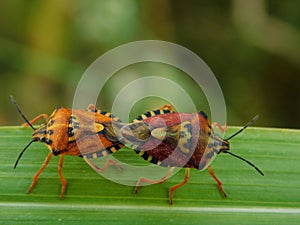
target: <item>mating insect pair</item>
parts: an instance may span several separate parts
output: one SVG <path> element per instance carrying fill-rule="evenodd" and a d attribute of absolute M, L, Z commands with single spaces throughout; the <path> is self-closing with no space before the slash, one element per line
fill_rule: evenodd
<path fill-rule="evenodd" d="M 151 163 L 170 168 L 167 174 L 159 180 L 151 180 L 142 177 L 137 183 L 135 191 L 136 193 L 143 182 L 152 183 L 160 183 L 165 181 L 172 173 L 175 167 L 185 167 L 186 171 L 184 181 L 170 188 L 169 193 L 170 204 L 173 200 L 173 192 L 187 182 L 189 178 L 189 169 L 194 168 L 199 170 L 203 170 L 207 168 L 212 177 L 215 179 L 221 192 L 226 196 L 221 183 L 215 175 L 210 165 L 215 156 L 221 152 L 230 154 L 245 161 L 256 169 L 259 173 L 263 174 L 258 168 L 248 161 L 228 151 L 229 149 L 229 140 L 254 122 L 258 118 L 256 117 L 252 120 L 239 131 L 228 138 L 224 140 L 215 134 L 205 113 L 180 113 L 174 112 L 171 106 L 165 106 L 160 109 L 148 112 L 139 116 L 133 123 L 125 124 L 118 118 L 107 112 L 102 111 L 98 109 L 94 105 L 90 105 L 86 111 L 82 110 L 75 110 L 63 108 L 57 108 L 49 118 L 44 114 L 29 122 L 21 111 L 12 97 L 11 101 L 15 104 L 18 110 L 29 126 L 33 127 L 32 141 L 26 146 L 17 159 L 15 166 L 16 167 L 22 155 L 32 142 L 42 142 L 46 144 L 50 151 L 43 165 L 36 174 L 27 192 L 31 192 L 37 181 L 39 176 L 45 168 L 53 155 L 60 155 L 58 170 L 62 183 L 61 197 L 63 198 L 66 187 L 66 182 L 63 176 L 62 171 L 63 159 L 66 154 L 83 157 L 91 166 L 100 172 L 104 170 L 111 164 L 118 166 L 114 161 L 108 160 L 102 168 L 97 168 L 97 166 L 90 163 L 89 158 L 96 158 L 108 155 L 117 151 L 126 144 L 130 147 L 143 158 Z M 43 117 L 46 119 L 47 123 L 36 130 L 31 124 Z"/>

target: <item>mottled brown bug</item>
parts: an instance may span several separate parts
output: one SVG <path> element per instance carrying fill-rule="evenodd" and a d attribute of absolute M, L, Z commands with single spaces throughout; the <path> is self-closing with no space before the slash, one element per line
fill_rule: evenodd
<path fill-rule="evenodd" d="M 123 145 L 117 138 L 114 128 L 117 128 L 123 125 L 122 121 L 108 112 L 100 110 L 94 105 L 90 105 L 87 110 L 74 110 L 62 107 L 58 107 L 49 117 L 45 114 L 42 114 L 31 121 L 28 121 L 12 96 L 10 96 L 13 103 L 26 122 L 33 130 L 32 139 L 28 145 L 21 152 L 14 166 L 15 169 L 24 151 L 34 142 L 41 142 L 46 144 L 50 151 L 42 166 L 35 175 L 27 193 L 30 193 L 36 184 L 40 174 L 41 174 L 53 156 L 61 156 L 58 165 L 58 172 L 62 183 L 61 194 L 61 198 L 64 198 L 64 195 L 67 183 L 62 173 L 63 160 L 65 155 L 70 155 L 82 157 L 95 169 L 101 172 L 107 168 L 111 164 L 112 164 L 120 168 L 118 164 L 111 160 L 107 161 L 102 168 L 99 168 L 87 159 L 106 156 L 119 150 Z M 46 119 L 46 124 L 36 129 L 31 124 L 42 118 Z"/>
<path fill-rule="evenodd" d="M 186 167 L 184 181 L 170 188 L 169 193 L 170 204 L 173 204 L 173 193 L 175 190 L 188 182 L 191 167 L 201 171 L 207 169 L 210 174 L 215 180 L 222 194 L 227 197 L 221 182 L 216 176 L 210 165 L 214 158 L 221 153 L 227 153 L 236 157 L 246 162 L 253 167 L 262 175 L 264 174 L 257 167 L 247 160 L 229 151 L 229 140 L 249 126 L 259 117 L 255 117 L 240 130 L 226 139 L 222 139 L 219 135 L 215 134 L 212 126 L 207 116 L 204 112 L 194 113 L 180 113 L 174 112 L 170 105 L 171 111 L 165 112 L 161 109 L 148 112 L 141 115 L 132 123 L 123 127 L 120 134 L 124 137 L 124 141 L 130 148 L 134 149 L 136 153 L 149 162 L 164 167 L 171 167 L 168 173 L 161 180 L 152 180 L 142 177 L 137 183 L 135 191 L 137 193 L 140 187 L 143 182 L 150 183 L 162 183 L 171 175 L 175 167 Z"/>

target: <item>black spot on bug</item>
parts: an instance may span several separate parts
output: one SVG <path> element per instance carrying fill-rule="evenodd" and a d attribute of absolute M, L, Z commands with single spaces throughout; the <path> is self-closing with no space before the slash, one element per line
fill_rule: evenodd
<path fill-rule="evenodd" d="M 97 159 L 98 158 L 99 158 L 103 156 L 102 152 L 96 152 Z"/>
<path fill-rule="evenodd" d="M 108 112 L 104 111 L 100 111 L 99 113 L 103 115 L 104 115 Z"/>
<path fill-rule="evenodd" d="M 147 117 L 151 117 L 151 113 L 150 112 L 146 112 L 144 115 Z"/>
<path fill-rule="evenodd" d="M 73 127 L 69 127 L 68 130 L 68 136 L 70 137 L 74 136 L 73 129 Z"/>
<path fill-rule="evenodd" d="M 83 155 L 88 159 L 94 158 L 92 156 L 92 154 L 85 154 L 87 155 Z"/>
<path fill-rule="evenodd" d="M 45 137 L 39 137 L 40 142 L 45 142 Z"/>
<path fill-rule="evenodd" d="M 71 115 L 69 119 L 69 127 L 73 127 L 75 130 L 75 128 L 79 128 L 79 122 L 75 120 L 78 119 L 73 115 Z"/>
<path fill-rule="evenodd" d="M 141 157 L 146 160 L 148 160 L 149 154 L 145 152 L 144 153 Z"/>
<path fill-rule="evenodd" d="M 143 120 L 141 116 L 139 116 L 135 119 L 139 120 Z"/>
<path fill-rule="evenodd" d="M 50 135 L 54 134 L 53 133 L 53 130 L 49 130 L 46 132 Z"/>
<path fill-rule="evenodd" d="M 208 118 L 207 114 L 205 112 L 201 111 L 198 113 L 203 116 L 203 118 L 207 120 Z"/>
<path fill-rule="evenodd" d="M 60 154 L 60 150 L 58 150 L 52 149 L 53 156 L 54 154 L 56 156 Z"/>
<path fill-rule="evenodd" d="M 160 114 L 160 110 L 155 110 L 152 112 L 156 115 L 159 115 Z"/>
<path fill-rule="evenodd" d="M 154 164 L 157 164 L 158 162 L 159 161 L 155 158 L 152 158 L 150 162 Z"/>
<path fill-rule="evenodd" d="M 46 144 L 51 145 L 52 144 L 52 140 L 50 139 L 46 139 L 45 142 Z"/>
<path fill-rule="evenodd" d="M 121 147 L 118 145 L 116 145 L 112 147 L 115 147 L 116 150 L 119 150 Z"/>

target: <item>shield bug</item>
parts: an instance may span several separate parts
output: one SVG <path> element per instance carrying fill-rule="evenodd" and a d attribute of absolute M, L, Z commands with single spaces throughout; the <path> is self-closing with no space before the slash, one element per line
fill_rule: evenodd
<path fill-rule="evenodd" d="M 215 133 L 213 128 L 206 114 L 202 111 L 198 113 L 181 113 L 173 112 L 165 113 L 160 110 L 154 110 L 141 115 L 132 123 L 125 126 L 121 129 L 121 134 L 124 138 L 123 141 L 138 154 L 146 160 L 154 164 L 165 167 L 171 167 L 167 174 L 159 180 L 151 180 L 143 177 L 137 182 L 135 192 L 137 193 L 142 183 L 162 183 L 171 175 L 175 167 L 186 167 L 184 181 L 174 186 L 169 189 L 169 196 L 170 204 L 173 204 L 173 192 L 178 188 L 187 183 L 189 179 L 190 167 L 201 171 L 207 169 L 210 174 L 216 182 L 221 193 L 226 197 L 226 195 L 221 182 L 216 176 L 210 165 L 215 157 L 221 153 L 227 153 L 244 161 L 254 168 L 262 175 L 264 175 L 262 171 L 249 161 L 229 151 L 230 147 L 229 140 L 254 123 L 259 118 L 256 116 L 241 129 L 228 138 L 223 139 Z"/>
<path fill-rule="evenodd" d="M 108 112 L 100 110 L 94 105 L 90 105 L 87 110 L 74 110 L 62 107 L 58 107 L 49 117 L 45 114 L 42 114 L 31 121 L 26 118 L 12 96 L 10 96 L 12 102 L 26 122 L 27 126 L 29 126 L 34 130 L 32 134 L 32 139 L 21 152 L 15 163 L 14 168 L 16 168 L 19 161 L 26 149 L 34 142 L 41 142 L 46 144 L 50 151 L 42 166 L 35 175 L 27 193 L 30 193 L 36 184 L 39 176 L 47 166 L 53 155 L 56 156 L 61 156 L 58 165 L 58 172 L 62 183 L 61 194 L 61 198 L 64 198 L 65 189 L 67 184 L 62 172 L 63 161 L 65 155 L 70 155 L 82 157 L 96 170 L 101 173 L 104 170 L 111 164 L 120 168 L 120 166 L 111 160 L 107 160 L 103 167 L 99 168 L 87 159 L 106 156 L 119 150 L 123 145 L 117 138 L 115 131 L 115 128 L 123 126 L 122 121 Z M 36 128 L 31 124 L 42 118 L 45 118 L 46 124 Z"/>

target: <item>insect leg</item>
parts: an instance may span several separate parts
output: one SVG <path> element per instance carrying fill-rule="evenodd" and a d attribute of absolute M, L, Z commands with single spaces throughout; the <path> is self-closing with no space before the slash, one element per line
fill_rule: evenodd
<path fill-rule="evenodd" d="M 184 181 L 176 185 L 171 187 L 169 190 L 169 198 L 170 204 L 173 204 L 173 193 L 174 191 L 188 182 L 190 173 L 190 168 L 186 168 L 184 179 Z"/>
<path fill-rule="evenodd" d="M 157 184 L 159 184 L 165 182 L 173 172 L 175 168 L 176 167 L 171 167 L 163 177 L 159 180 L 153 180 L 145 178 L 144 177 L 140 178 L 136 185 L 135 191 L 134 192 L 135 194 L 138 193 L 140 187 L 142 183 Z"/>
<path fill-rule="evenodd" d="M 49 116 L 46 114 L 41 114 L 39 115 L 30 121 L 28 121 L 32 124 L 33 124 L 39 120 L 43 118 L 45 118 L 43 119 L 47 122 L 49 120 Z M 24 126 L 28 127 L 29 126 L 28 123 L 25 123 L 21 125 Z"/>
<path fill-rule="evenodd" d="M 63 200 L 64 196 L 64 195 L 67 183 L 62 173 L 62 169 L 64 157 L 64 155 L 61 155 L 60 158 L 58 165 L 58 173 L 59 173 L 62 184 L 61 193 L 61 197 Z"/>
<path fill-rule="evenodd" d="M 39 176 L 43 171 L 48 164 L 51 159 L 53 155 L 51 151 L 46 158 L 42 166 L 34 176 L 33 179 L 33 181 L 30 186 L 28 190 L 27 189 L 27 193 L 30 193 L 36 184 Z"/>
<path fill-rule="evenodd" d="M 123 169 L 122 166 L 121 167 L 118 163 L 111 159 L 108 159 L 102 167 L 101 169 L 100 167 L 100 171 L 102 172 L 106 170 L 110 165 L 112 165 L 116 167 L 121 170 Z"/>
<path fill-rule="evenodd" d="M 220 191 L 226 199 L 227 195 L 222 186 L 222 184 L 220 180 L 216 177 L 214 172 L 212 168 L 210 167 L 212 166 L 208 166 L 208 171 L 213 178 L 217 183 L 218 187 Z"/>
<path fill-rule="evenodd" d="M 173 112 L 174 112 L 174 109 L 172 105 L 168 104 L 167 104 L 163 106 L 159 109 L 162 110 L 166 108 L 170 111 Z"/>
<path fill-rule="evenodd" d="M 218 127 L 221 132 L 224 133 L 226 130 L 228 126 L 227 127 L 227 123 L 225 126 L 223 126 L 217 122 L 213 122 L 215 123 L 211 123 L 213 124 L 211 125 L 214 130 L 216 126 L 217 127 Z"/>
<path fill-rule="evenodd" d="M 111 159 L 108 159 L 105 163 L 102 168 L 99 167 L 93 163 L 89 160 L 88 160 L 85 158 L 84 158 L 87 163 L 95 170 L 99 173 L 101 173 L 105 171 L 110 165 L 112 165 L 116 167 L 121 170 L 123 169 L 121 165 L 118 164 L 118 163 Z"/>

